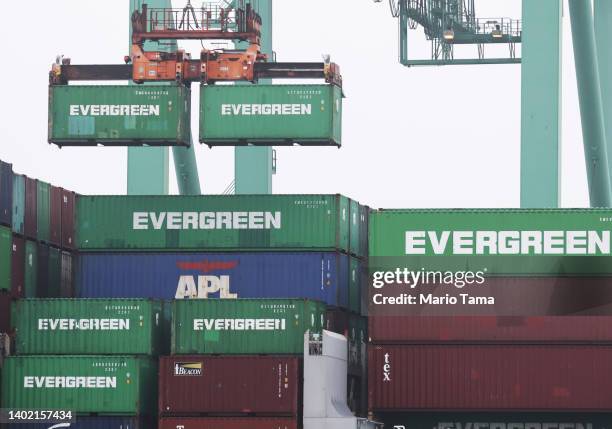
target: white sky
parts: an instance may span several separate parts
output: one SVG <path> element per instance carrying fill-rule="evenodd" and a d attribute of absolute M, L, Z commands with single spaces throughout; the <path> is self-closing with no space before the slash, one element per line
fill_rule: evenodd
<path fill-rule="evenodd" d="M 375 3 L 370 0 L 274 0 L 274 47 L 279 61 L 319 61 L 326 52 L 341 66 L 345 87 L 342 148 L 278 148 L 278 172 L 274 179 L 274 193 L 343 193 L 373 207 L 519 207 L 520 65 L 406 68 L 397 63 L 397 21 L 391 17 L 387 2 Z M 35 10 L 18 19 L 4 19 L 1 28 L 4 64 L 0 69 L 3 87 L 0 109 L 0 159 L 13 163 L 16 171 L 86 194 L 120 194 L 126 191 L 127 148 L 58 148 L 47 143 L 47 75 L 56 53 L 71 57 L 73 64 L 120 63 L 128 48 L 128 0 L 85 1 L 55 0 L 51 2 L 35 2 Z M 562 197 L 563 207 L 588 207 L 588 197 L 568 13 L 564 18 L 563 142 Z M 233 178 L 233 148 L 207 148 L 196 143 L 196 155 L 204 193 L 221 193 Z M 520 0 L 476 0 L 479 17 L 520 16 Z M 429 48 L 421 29 L 411 32 L 413 52 L 426 54 Z M 177 193 L 171 160 L 171 193 Z M 194 138 L 197 142 L 197 109 L 194 109 Z M 197 45 L 187 45 L 188 50 L 197 56 Z M 174 0 L 174 7 L 183 6 L 185 0 Z"/>

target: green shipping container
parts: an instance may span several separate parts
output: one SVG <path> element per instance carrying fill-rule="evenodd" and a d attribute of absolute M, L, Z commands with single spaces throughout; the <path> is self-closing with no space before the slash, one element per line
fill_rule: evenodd
<path fill-rule="evenodd" d="M 11 290 L 11 277 L 12 243 L 12 232 L 10 228 L 2 226 L 0 226 L 0 290 Z"/>
<path fill-rule="evenodd" d="M 172 338 L 171 350 L 173 354 L 303 354 L 304 333 L 308 330 L 319 333 L 323 328 L 326 307 L 323 303 L 305 300 L 285 299 L 207 299 L 205 300 L 176 300 L 173 305 Z"/>
<path fill-rule="evenodd" d="M 57 298 L 61 297 L 61 281 L 62 277 L 61 272 L 61 251 L 58 249 L 53 247 L 49 247 L 48 272 L 48 281 L 46 294 L 40 296 L 42 297 L 51 298 Z"/>
<path fill-rule="evenodd" d="M 15 174 L 13 177 L 13 202 L 12 225 L 13 232 L 23 235 L 24 233 L 25 207 L 25 176 Z"/>
<path fill-rule="evenodd" d="M 2 372 L 2 407 L 14 409 L 33 409 L 70 410 L 77 413 L 97 413 L 103 415 L 151 415 L 155 413 L 157 397 L 157 363 L 150 358 L 127 356 L 49 356 L 17 356 L 9 357 L 5 360 Z"/>
<path fill-rule="evenodd" d="M 49 243 L 50 233 L 50 185 L 39 180 L 37 183 L 37 236 L 40 241 Z"/>
<path fill-rule="evenodd" d="M 239 86 L 215 85 L 201 85 L 200 106 L 200 142 L 210 146 L 225 145 L 291 145 L 296 143 L 302 145 L 341 146 L 342 98 L 342 89 L 334 85 L 268 85 L 258 84 Z"/>
<path fill-rule="evenodd" d="M 32 298 L 36 297 L 37 287 L 37 272 L 38 268 L 37 249 L 37 243 L 26 239 L 25 248 L 25 269 L 24 292 L 24 296 L 27 298 Z"/>
<path fill-rule="evenodd" d="M 81 250 L 186 250 L 279 250 L 338 250 L 349 252 L 349 198 L 338 195 L 245 195 L 241 196 L 78 196 L 77 201 L 77 247 Z"/>
<path fill-rule="evenodd" d="M 163 332 L 162 307 L 160 302 L 143 299 L 28 299 L 17 301 L 14 305 L 14 321 L 17 333 L 16 342 L 16 354 L 81 354 L 156 355 L 160 350 Z"/>
<path fill-rule="evenodd" d="M 182 85 L 148 86 L 144 85 L 130 86 L 92 86 L 60 85 L 49 87 L 49 120 L 48 141 L 61 146 L 76 146 L 119 145 L 136 146 L 141 145 L 190 146 L 190 89 Z"/>
<path fill-rule="evenodd" d="M 528 275 L 555 276 L 590 275 L 598 276 L 612 274 L 612 209 L 491 209 L 487 210 L 385 210 L 372 212 L 370 219 L 370 271 L 403 267 L 420 270 L 435 271 L 483 271 L 487 276 Z"/>

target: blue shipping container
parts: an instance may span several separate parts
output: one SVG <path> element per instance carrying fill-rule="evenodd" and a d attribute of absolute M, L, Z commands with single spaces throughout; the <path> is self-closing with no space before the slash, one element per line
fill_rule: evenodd
<path fill-rule="evenodd" d="M 150 429 L 157 426 L 153 419 L 146 420 L 141 418 L 126 416 L 76 416 L 75 422 L 66 427 L 70 429 Z M 12 424 L 6 425 L 10 429 L 49 429 L 53 424 L 27 423 L 21 424 Z"/>
<path fill-rule="evenodd" d="M 12 227 L 12 213 L 13 207 L 12 203 L 13 187 L 13 177 L 12 164 L 6 163 L 0 160 L 0 224 Z"/>
<path fill-rule="evenodd" d="M 15 174 L 17 175 L 13 175 L 13 191 L 12 228 L 15 233 L 22 235 L 24 234 L 25 202 L 25 176 Z"/>
<path fill-rule="evenodd" d="M 332 306 L 349 308 L 349 256 L 335 252 L 301 252 L 261 253 L 151 253 L 147 254 L 137 253 L 80 254 L 77 272 L 77 296 L 85 298 L 114 298 L 143 297 L 156 299 L 207 298 L 303 298 L 322 301 Z"/>

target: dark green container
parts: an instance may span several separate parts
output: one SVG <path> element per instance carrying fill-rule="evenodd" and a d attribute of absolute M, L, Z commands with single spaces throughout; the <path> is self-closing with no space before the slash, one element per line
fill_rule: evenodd
<path fill-rule="evenodd" d="M 24 292 L 25 298 L 32 298 L 36 297 L 37 287 L 38 254 L 37 249 L 37 245 L 35 241 L 26 240 L 25 245 L 25 269 Z"/>
<path fill-rule="evenodd" d="M 17 354 L 46 354 L 87 355 L 91 354 L 120 355 L 156 355 L 160 352 L 163 330 L 163 321 L 162 306 L 160 302 L 144 299 L 27 299 L 18 301 L 13 305 L 14 313 L 14 324 L 17 334 L 15 343 Z"/>
<path fill-rule="evenodd" d="M 25 206 L 25 176 L 16 174 L 13 174 L 13 201 L 12 224 L 12 228 L 15 233 L 22 235 L 24 234 Z"/>
<path fill-rule="evenodd" d="M 334 85 L 269 85 L 259 84 L 234 86 L 220 85 L 202 85 L 200 91 L 200 142 L 213 146 L 218 145 L 291 145 L 295 143 L 303 145 L 341 146 L 342 105 L 342 90 Z"/>
<path fill-rule="evenodd" d="M 176 300 L 173 305 L 172 340 L 171 350 L 173 354 L 303 354 L 304 334 L 307 330 L 318 333 L 323 329 L 326 306 L 322 303 L 313 301 L 290 299 L 207 299 L 203 300 Z"/>
<path fill-rule="evenodd" d="M 349 251 L 349 198 L 339 195 L 239 195 L 235 196 L 78 196 L 77 201 L 77 247 L 82 251 L 101 250 L 227 250 L 261 251 L 280 250 L 334 250 Z"/>
<path fill-rule="evenodd" d="M 12 232 L 10 228 L 2 226 L 0 226 L 0 290 L 4 290 L 9 291 L 11 288 L 11 270 L 12 248 Z"/>
<path fill-rule="evenodd" d="M 97 413 L 101 415 L 155 415 L 157 399 L 157 363 L 149 358 L 129 356 L 49 356 L 15 356 L 6 358 L 2 372 L 2 407 L 14 409 L 34 409 L 67 410 L 78 413 Z"/>
<path fill-rule="evenodd" d="M 398 267 L 407 267 L 412 270 L 441 271 L 482 271 L 486 277 L 523 275 L 536 276 L 596 276 L 612 274 L 612 209 L 470 209 L 458 210 L 384 210 L 372 212 L 370 219 L 370 271 L 394 270 Z"/>
<path fill-rule="evenodd" d="M 41 181 L 37 181 L 37 236 L 38 240 L 49 243 L 50 235 L 50 184 Z"/>
<path fill-rule="evenodd" d="M 52 247 L 49 248 L 48 273 L 48 289 L 46 295 L 41 295 L 41 297 L 53 298 L 57 298 L 61 297 L 61 281 L 62 277 L 61 272 L 61 252 L 59 249 Z"/>
<path fill-rule="evenodd" d="M 139 145 L 190 146 L 190 89 L 181 85 L 147 86 L 143 85 L 127 86 L 105 86 L 61 85 L 49 87 L 49 120 L 48 141 L 60 145 L 88 146 L 103 145 Z"/>

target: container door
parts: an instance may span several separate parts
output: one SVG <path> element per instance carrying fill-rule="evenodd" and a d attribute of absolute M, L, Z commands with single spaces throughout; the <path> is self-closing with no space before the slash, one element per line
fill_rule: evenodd
<path fill-rule="evenodd" d="M 23 236 L 24 232 L 25 201 L 25 177 L 22 175 L 13 175 L 13 202 L 12 225 L 13 231 Z"/>
<path fill-rule="evenodd" d="M 25 264 L 24 287 L 24 298 L 32 298 L 36 297 L 37 287 L 37 277 L 38 261 L 37 243 L 26 239 L 25 244 Z"/>
<path fill-rule="evenodd" d="M 32 239 L 37 239 L 37 180 L 25 176 L 25 209 L 24 232 L 26 237 Z"/>
<path fill-rule="evenodd" d="M 11 292 L 14 297 L 23 297 L 24 292 L 25 268 L 25 242 L 24 238 L 13 234 L 12 243 L 11 274 Z"/>
<path fill-rule="evenodd" d="M 49 267 L 49 247 L 43 243 L 39 243 L 37 247 L 37 263 L 38 261 L 36 278 L 37 280 L 37 297 L 49 297 L 49 279 L 48 275 Z"/>
<path fill-rule="evenodd" d="M 62 189 L 61 202 L 62 203 L 61 210 L 61 247 L 65 249 L 74 249 L 74 219 L 75 197 L 75 193 L 64 189 Z"/>
<path fill-rule="evenodd" d="M 48 297 L 52 298 L 56 298 L 61 296 L 60 289 L 61 291 L 61 254 L 60 250 L 50 246 L 49 251 L 48 278 Z"/>
<path fill-rule="evenodd" d="M 12 211 L 13 179 L 12 164 L 7 163 L 0 161 L 0 224 L 5 225 L 10 227 L 12 223 Z"/>
<path fill-rule="evenodd" d="M 61 273 L 60 296 L 62 298 L 71 298 L 75 296 L 73 286 L 73 266 L 72 262 L 73 260 L 72 255 L 68 252 L 61 252 Z"/>

